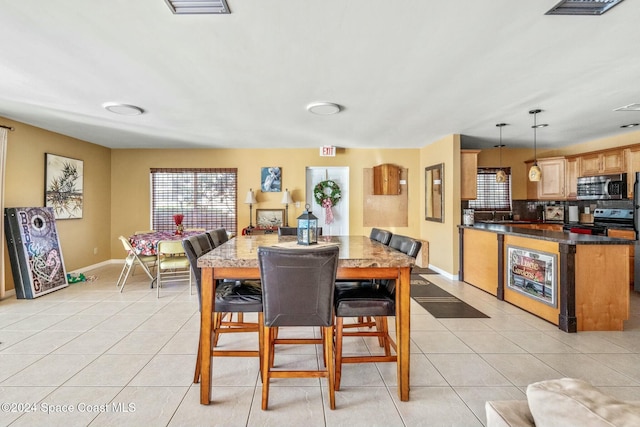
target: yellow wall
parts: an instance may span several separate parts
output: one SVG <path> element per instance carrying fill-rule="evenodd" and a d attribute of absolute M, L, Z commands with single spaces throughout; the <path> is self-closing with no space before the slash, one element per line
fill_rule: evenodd
<path fill-rule="evenodd" d="M 640 131 L 635 131 L 616 136 L 581 143 L 556 149 L 539 149 L 537 154 L 538 158 L 573 155 L 588 152 L 629 145 L 640 143 Z M 512 198 L 515 200 L 525 200 L 527 197 L 526 191 L 527 181 L 527 170 L 524 162 L 533 160 L 533 148 L 512 149 L 507 147 L 502 150 L 502 165 L 511 167 L 512 173 Z M 483 149 L 478 156 L 478 166 L 487 167 L 495 167 L 499 166 L 500 162 L 499 150 L 497 148 Z"/>
<path fill-rule="evenodd" d="M 502 148 L 502 166 L 507 167 L 511 167 L 512 181 L 512 200 L 527 200 L 527 170 L 524 162 L 532 159 L 532 149 L 518 149 Z M 478 156 L 478 167 L 496 167 L 500 166 L 500 154 L 499 149 L 495 148 L 482 150 Z"/>
<path fill-rule="evenodd" d="M 409 213 L 409 227 L 385 227 L 393 232 L 419 237 L 422 216 L 418 213 L 422 197 L 422 184 L 418 157 L 416 149 L 339 149 L 335 157 L 319 157 L 319 148 L 309 149 L 220 149 L 198 150 L 112 150 L 111 188 L 112 192 L 112 220 L 111 241 L 113 258 L 122 258 L 124 251 L 116 239 L 120 235 L 128 236 L 136 230 L 150 228 L 150 185 L 149 170 L 153 167 L 221 167 L 238 169 L 238 230 L 249 224 L 249 208 L 244 203 L 244 198 L 249 188 L 253 188 L 258 202 L 253 211 L 255 222 L 255 209 L 284 208 L 281 203 L 282 193 L 263 193 L 259 191 L 261 168 L 267 166 L 281 166 L 283 187 L 292 191 L 293 200 L 301 202 L 300 208 L 289 205 L 289 223 L 295 225 L 295 219 L 304 211 L 305 189 L 305 167 L 328 166 L 349 167 L 350 179 L 350 191 L 349 196 L 350 218 L 350 234 L 369 234 L 370 228 L 363 227 L 363 169 L 384 163 L 391 163 L 408 169 Z"/>
<path fill-rule="evenodd" d="M 43 206 L 44 202 L 45 162 L 45 152 L 84 160 L 84 207 L 82 219 L 64 220 L 57 221 L 57 228 L 66 270 L 70 271 L 107 260 L 111 258 L 110 226 L 111 222 L 110 177 L 111 162 L 110 149 L 2 118 L 2 124 L 15 128 L 8 136 L 5 178 L 5 207 L 20 207 Z M 5 286 L 7 290 L 15 288 L 8 257 L 5 249 Z M 98 253 L 94 256 L 94 247 Z"/>
<path fill-rule="evenodd" d="M 355 234 L 368 234 L 370 229 L 363 226 L 363 169 L 384 163 L 392 163 L 408 169 L 409 213 L 409 227 L 386 227 L 393 232 L 421 238 L 430 243 L 430 264 L 452 275 L 458 274 L 458 226 L 460 222 L 460 135 L 450 135 L 419 149 L 339 149 L 336 157 L 320 157 L 317 149 L 263 149 L 139 150 L 109 149 L 3 118 L 2 123 L 14 127 L 15 131 L 9 133 L 5 182 L 5 207 L 42 206 L 44 197 L 44 153 L 52 153 L 84 160 L 84 215 L 82 219 L 58 221 L 57 225 L 67 272 L 111 259 L 122 258 L 125 254 L 116 237 L 120 235 L 128 235 L 136 230 L 149 228 L 149 190 L 150 184 L 149 171 L 150 167 L 229 167 L 238 169 L 238 229 L 249 224 L 249 209 L 243 202 L 248 188 L 259 189 L 261 166 L 282 166 L 283 186 L 291 191 L 295 201 L 301 201 L 301 207 L 290 206 L 289 221 L 294 222 L 304 208 L 305 166 L 344 166 L 350 169 L 350 233 Z M 424 168 L 437 163 L 445 163 L 445 220 L 443 224 L 424 220 Z M 526 170 L 523 162 L 532 158 L 530 149 L 503 149 L 502 165 L 513 167 L 513 199 L 526 199 Z M 559 150 L 539 151 L 539 157 L 573 154 L 640 142 L 640 132 L 632 132 L 622 136 L 583 143 Z M 283 208 L 279 201 L 283 193 L 263 193 L 256 191 L 258 203 L 254 208 Z M 478 166 L 498 166 L 499 154 L 495 148 L 481 151 L 478 158 Z M 10 266 L 7 259 L 5 277 L 7 290 L 13 288 Z"/>
<path fill-rule="evenodd" d="M 424 220 L 425 207 L 424 192 L 420 195 L 420 216 L 422 223 L 420 235 L 421 239 L 429 242 L 429 263 L 434 266 L 452 275 L 457 275 L 459 268 L 459 251 L 458 228 L 461 218 L 460 189 L 460 135 L 450 135 L 442 139 L 426 146 L 420 150 L 421 184 L 421 189 L 425 188 L 424 168 L 435 164 L 444 163 L 444 223 Z"/>

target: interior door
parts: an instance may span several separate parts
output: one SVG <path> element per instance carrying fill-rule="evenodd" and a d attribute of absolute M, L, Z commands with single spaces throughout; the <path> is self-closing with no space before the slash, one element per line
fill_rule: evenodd
<path fill-rule="evenodd" d="M 306 203 L 309 204 L 313 213 L 318 219 L 318 226 L 322 228 L 322 235 L 349 235 L 349 167 L 306 167 Z M 340 187 L 341 199 L 332 209 L 334 221 L 329 224 L 325 223 L 327 221 L 325 208 L 316 203 L 313 195 L 313 191 L 316 185 L 324 180 L 333 180 Z"/>

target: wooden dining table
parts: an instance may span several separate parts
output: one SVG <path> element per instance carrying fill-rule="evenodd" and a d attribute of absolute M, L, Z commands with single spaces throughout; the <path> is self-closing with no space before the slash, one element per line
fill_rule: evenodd
<path fill-rule="evenodd" d="M 415 260 L 401 252 L 380 243 L 365 236 L 321 236 L 317 246 L 330 245 L 338 245 L 340 249 L 337 279 L 396 279 L 396 313 L 397 377 L 398 395 L 401 401 L 409 401 L 410 347 L 410 273 Z M 201 295 L 202 306 L 201 313 L 200 344 L 202 349 L 210 349 L 212 342 L 212 314 L 214 309 L 215 279 L 259 279 L 260 275 L 256 250 L 261 246 L 295 247 L 306 251 L 310 247 L 297 245 L 295 236 L 278 236 L 273 234 L 237 236 L 197 259 L 202 272 Z M 208 406 L 211 400 L 212 368 L 210 351 L 201 351 L 201 370 L 200 403 Z"/>

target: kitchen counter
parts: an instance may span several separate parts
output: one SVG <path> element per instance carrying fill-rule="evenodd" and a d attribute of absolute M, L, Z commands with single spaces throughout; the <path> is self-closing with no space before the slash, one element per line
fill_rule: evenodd
<path fill-rule="evenodd" d="M 594 245 L 628 245 L 633 244 L 628 240 L 608 237 L 600 235 L 591 235 L 558 231 L 523 228 L 506 223 L 477 223 L 472 226 L 459 225 L 460 228 L 467 228 L 488 231 L 508 235 L 520 236 L 572 245 L 583 245 L 587 244 Z M 543 224 L 550 224 L 548 221 Z"/>
<path fill-rule="evenodd" d="M 623 330 L 624 322 L 629 316 L 629 256 L 635 242 L 627 240 L 603 236 L 524 228 L 514 225 L 477 223 L 473 226 L 459 226 L 460 250 L 460 266 L 459 279 L 540 317 L 556 325 L 565 332 Z"/>

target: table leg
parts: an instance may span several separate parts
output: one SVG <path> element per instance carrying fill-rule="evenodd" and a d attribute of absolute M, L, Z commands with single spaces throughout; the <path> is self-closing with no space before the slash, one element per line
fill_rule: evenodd
<path fill-rule="evenodd" d="M 397 366 L 398 394 L 401 401 L 409 401 L 410 379 L 410 285 L 411 279 L 410 275 L 411 268 L 399 268 L 399 279 L 396 284 L 396 332 L 397 354 Z"/>
<path fill-rule="evenodd" d="M 211 360 L 211 356 L 212 316 L 214 300 L 213 298 L 214 294 L 213 268 L 202 268 L 201 297 L 202 306 L 201 311 L 200 344 L 201 352 L 200 351 L 201 365 L 200 396 L 201 404 L 209 405 L 211 398 L 210 394 L 212 377 Z"/>

